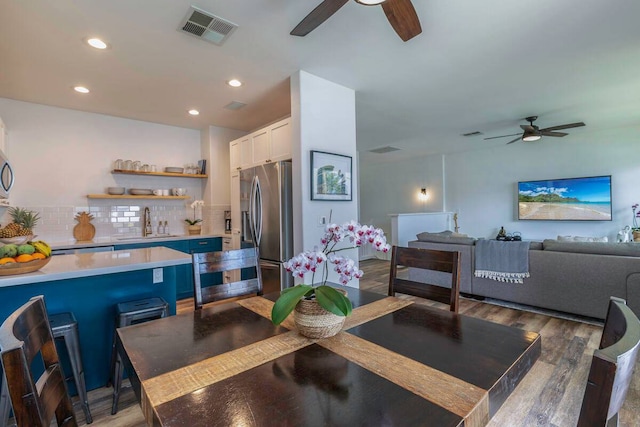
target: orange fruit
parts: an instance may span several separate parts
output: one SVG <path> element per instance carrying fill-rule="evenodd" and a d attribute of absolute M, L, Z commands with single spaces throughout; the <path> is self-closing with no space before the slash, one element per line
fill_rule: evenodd
<path fill-rule="evenodd" d="M 21 263 L 28 262 L 34 260 L 33 255 L 29 254 L 22 254 L 16 257 L 15 258 L 16 261 Z"/>
<path fill-rule="evenodd" d="M 33 259 L 44 259 L 47 257 L 43 254 L 38 252 L 36 252 L 31 255 Z"/>
<path fill-rule="evenodd" d="M 5 257 L 0 259 L 0 265 L 2 265 L 10 263 L 14 263 L 16 262 L 13 258 L 7 257 Z"/>

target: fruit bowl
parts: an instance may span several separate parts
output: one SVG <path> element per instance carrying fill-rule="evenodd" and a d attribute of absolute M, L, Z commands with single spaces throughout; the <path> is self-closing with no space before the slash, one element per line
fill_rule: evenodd
<path fill-rule="evenodd" d="M 38 270 L 46 265 L 51 259 L 49 256 L 48 258 L 21 263 L 8 263 L 0 266 L 0 276 L 12 275 L 23 274 L 33 272 Z"/>
<path fill-rule="evenodd" d="M 37 235 L 26 235 L 24 236 L 19 236 L 8 238 L 0 238 L 0 246 L 2 246 L 6 244 L 13 244 L 20 245 L 28 242 L 33 240 L 36 236 Z"/>

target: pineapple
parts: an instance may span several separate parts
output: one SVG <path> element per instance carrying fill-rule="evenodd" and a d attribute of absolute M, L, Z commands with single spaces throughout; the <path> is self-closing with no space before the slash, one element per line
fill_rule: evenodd
<path fill-rule="evenodd" d="M 13 222 L 7 225 L 4 229 L 0 230 L 0 237 L 6 237 L 24 236 L 33 234 L 33 229 L 40 218 L 38 213 L 17 207 L 8 209 L 9 214 L 12 218 Z M 8 236 L 5 234 L 12 234 Z"/>

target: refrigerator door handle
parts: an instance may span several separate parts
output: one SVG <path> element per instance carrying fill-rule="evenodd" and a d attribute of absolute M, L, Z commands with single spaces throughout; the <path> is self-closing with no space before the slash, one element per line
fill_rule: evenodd
<path fill-rule="evenodd" d="M 253 241 L 256 247 L 259 246 L 261 235 L 262 210 L 261 209 L 261 191 L 258 177 L 255 175 L 252 181 L 249 202 L 249 226 Z"/>

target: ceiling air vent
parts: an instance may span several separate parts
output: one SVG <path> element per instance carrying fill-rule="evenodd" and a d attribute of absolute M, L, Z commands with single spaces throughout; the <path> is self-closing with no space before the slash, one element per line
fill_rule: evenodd
<path fill-rule="evenodd" d="M 224 106 L 223 108 L 230 110 L 238 110 L 246 106 L 247 104 L 240 102 L 236 101 L 232 101 L 232 102 Z"/>
<path fill-rule="evenodd" d="M 399 151 L 400 149 L 394 147 L 388 146 L 379 148 L 371 150 L 370 151 L 370 152 L 379 154 L 383 154 L 395 151 Z"/>
<path fill-rule="evenodd" d="M 193 36 L 221 46 L 238 26 L 236 24 L 190 5 L 190 9 L 181 23 L 179 29 Z"/>

